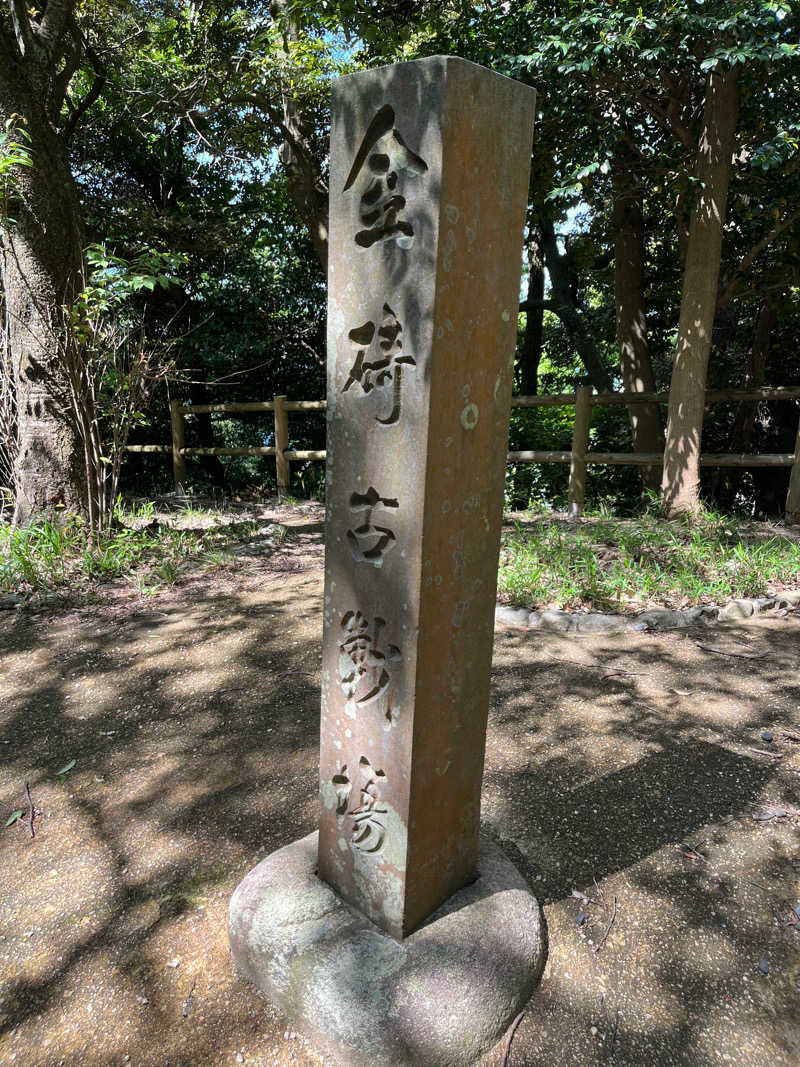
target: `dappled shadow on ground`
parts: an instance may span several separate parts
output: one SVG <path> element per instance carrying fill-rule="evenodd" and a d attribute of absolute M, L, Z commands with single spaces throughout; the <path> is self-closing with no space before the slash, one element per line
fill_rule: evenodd
<path fill-rule="evenodd" d="M 256 559 L 227 581 L 193 581 L 155 600 L 35 618 L 8 615 L 0 621 L 0 801 L 4 811 L 25 807 L 25 780 L 41 813 L 33 841 L 23 821 L 0 833 L 3 886 L 0 892 L 0 1062 L 51 1063 L 221 1064 L 233 1062 L 239 1049 L 249 1064 L 318 1063 L 272 1008 L 252 995 L 231 973 L 225 924 L 228 897 L 241 877 L 261 856 L 313 830 L 316 819 L 321 574 L 317 569 L 281 575 Z M 798 746 L 784 736 L 800 705 L 797 665 L 800 625 L 792 616 L 692 635 L 625 635 L 597 638 L 497 634 L 484 796 L 484 823 L 521 864 L 546 908 L 552 952 L 545 977 L 513 1039 L 510 1064 L 595 1063 L 610 1055 L 611 1030 L 618 1011 L 614 1063 L 713 1064 L 726 1052 L 738 1063 L 791 1063 L 800 934 L 776 922 L 773 912 L 796 891 L 790 817 L 753 821 L 752 814 L 797 808 Z M 617 896 L 618 911 L 604 944 L 596 952 Z M 54 774 L 72 758 L 77 762 L 61 784 Z"/>
<path fill-rule="evenodd" d="M 227 1062 L 262 1014 L 245 996 L 232 1009 L 228 1002 L 232 986 L 224 925 L 227 900 L 238 878 L 261 856 L 315 826 L 320 624 L 317 575 L 264 576 L 260 590 L 186 602 L 173 596 L 134 605 L 128 614 L 99 619 L 87 611 L 58 618 L 7 617 L 3 636 L 0 794 L 5 811 L 25 802 L 24 781 L 42 813 L 34 841 L 20 822 L 0 837 L 5 889 L 0 897 L 4 938 L 0 945 L 2 1061 L 30 1062 L 30 1050 L 49 1035 L 55 1061 L 121 1062 L 126 1053 L 136 1063 Z M 61 785 L 53 775 L 72 758 L 77 763 Z"/>
<path fill-rule="evenodd" d="M 796 616 L 745 627 L 725 625 L 683 634 L 631 635 L 587 639 L 505 633 L 498 636 L 495 660 L 495 704 L 490 721 L 484 815 L 497 837 L 510 842 L 547 909 L 551 951 L 545 978 L 513 1040 L 510 1064 L 601 1063 L 711 1064 L 721 1062 L 756 1064 L 796 1062 L 800 933 L 793 925 L 790 905 L 797 906 L 797 856 L 799 747 L 798 743 L 800 619 Z M 524 663 L 523 649 L 534 647 L 534 656 Z"/>

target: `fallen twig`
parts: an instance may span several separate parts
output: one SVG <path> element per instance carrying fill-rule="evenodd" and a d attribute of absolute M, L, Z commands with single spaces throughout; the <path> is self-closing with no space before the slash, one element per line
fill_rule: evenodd
<path fill-rule="evenodd" d="M 759 822 L 767 822 L 776 819 L 789 818 L 799 814 L 796 809 L 782 808 L 770 808 L 752 815 L 753 820 Z"/>
<path fill-rule="evenodd" d="M 700 644 L 696 644 L 698 648 L 703 650 L 709 652 L 729 657 L 738 658 L 749 660 L 760 660 L 766 658 L 766 653 L 762 654 L 739 653 L 730 651 L 723 650 Z"/>
<path fill-rule="evenodd" d="M 29 807 L 29 827 L 31 838 L 35 838 L 35 829 L 34 824 L 35 808 L 31 796 L 29 784 L 26 780 L 25 786 Z"/>
<path fill-rule="evenodd" d="M 511 1045 L 516 1031 L 525 1013 L 525 1009 L 517 1015 L 507 1035 L 502 1063 L 502 1067 L 507 1067 L 509 1060 Z"/>
<path fill-rule="evenodd" d="M 701 853 L 690 845 L 685 842 L 675 846 L 677 850 L 683 854 L 688 856 L 691 858 L 697 858 L 707 863 L 707 858 Z"/>
<path fill-rule="evenodd" d="M 614 895 L 613 902 L 612 913 L 606 928 L 602 936 L 595 947 L 595 952 L 598 952 L 606 940 L 614 923 L 618 909 L 616 895 Z"/>

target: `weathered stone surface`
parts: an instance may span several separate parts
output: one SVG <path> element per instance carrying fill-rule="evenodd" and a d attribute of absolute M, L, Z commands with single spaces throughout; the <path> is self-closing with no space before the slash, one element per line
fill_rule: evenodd
<path fill-rule="evenodd" d="M 495 620 L 498 625 L 503 626 L 509 626 L 519 628 L 530 628 L 529 615 L 528 609 L 512 607 L 508 605 L 498 604 L 495 613 Z"/>
<path fill-rule="evenodd" d="M 269 997 L 319 1049 L 343 1067 L 467 1067 L 494 1045 L 530 997 L 546 960 L 546 939 L 540 908 L 519 872 L 493 842 L 481 837 L 477 881 L 454 894 L 414 933 L 399 943 L 349 906 L 316 876 L 317 834 L 313 834 L 272 854 L 244 877 L 231 899 L 229 918 L 230 948 L 238 971 Z"/>
<path fill-rule="evenodd" d="M 714 605 L 700 605 L 684 610 L 683 613 L 687 618 L 690 623 L 703 622 L 711 622 L 717 619 L 719 615 L 719 608 Z"/>
<path fill-rule="evenodd" d="M 540 629 L 556 632 L 568 632 L 577 628 L 574 616 L 567 612 L 558 610 L 548 610 L 541 613 L 540 620 Z"/>
<path fill-rule="evenodd" d="M 533 90 L 461 59 L 441 56 L 358 73 L 334 82 L 332 103 L 329 276 L 326 536 L 320 776 L 320 876 L 356 907 L 398 938 L 410 932 L 443 900 L 473 878 L 476 862 L 503 490 L 535 98 Z"/>
<path fill-rule="evenodd" d="M 626 617 L 599 613 L 588 613 L 575 615 L 577 632 L 586 633 L 613 633 L 625 631 L 630 627 Z"/>
<path fill-rule="evenodd" d="M 649 629 L 673 629 L 689 626 L 691 621 L 685 612 L 669 609 L 653 609 L 642 613 L 636 617 L 638 622 L 646 624 Z"/>
<path fill-rule="evenodd" d="M 725 621 L 745 619 L 751 617 L 754 613 L 754 601 L 746 599 L 737 599 L 730 602 L 720 608 L 718 618 Z"/>
<path fill-rule="evenodd" d="M 779 606 L 784 607 L 793 607 L 800 604 L 800 590 L 784 590 L 777 594 L 776 595 L 776 599 Z"/>
<path fill-rule="evenodd" d="M 775 608 L 794 608 L 800 605 L 800 591 L 794 590 L 759 598 L 740 598 L 722 606 L 706 604 L 680 610 L 668 609 L 651 609 L 633 618 L 599 613 L 571 613 L 559 611 L 528 612 L 526 629 L 530 630 L 543 629 L 558 632 L 574 631 L 590 633 L 617 632 L 628 630 L 663 630 L 680 628 L 700 623 L 711 623 L 717 620 L 743 620 Z M 502 606 L 509 625 L 521 625 L 523 609 Z M 515 624 L 510 621 L 512 617 L 521 621 Z"/>

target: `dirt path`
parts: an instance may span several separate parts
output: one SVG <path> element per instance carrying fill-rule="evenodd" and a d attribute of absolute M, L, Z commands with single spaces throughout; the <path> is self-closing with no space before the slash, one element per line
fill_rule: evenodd
<path fill-rule="evenodd" d="M 275 556 L 244 555 L 235 575 L 197 577 L 148 602 L 120 596 L 92 609 L 33 617 L 7 612 L 0 617 L 0 815 L 24 807 L 25 818 L 0 833 L 0 1064 L 123 1065 L 320 1064 L 279 1015 L 231 975 L 225 925 L 228 896 L 243 874 L 263 855 L 313 829 L 315 823 L 322 559 L 318 523 L 296 528 Z M 800 1059 L 800 933 L 791 917 L 800 900 L 800 744 L 785 735 L 800 726 L 800 614 L 695 633 L 574 638 L 498 631 L 484 794 L 484 821 L 527 872 L 545 908 L 550 931 L 550 958 L 543 981 L 513 1037 L 508 1065 L 787 1065 Z M 25 780 L 40 812 L 32 840 L 26 820 Z M 73 758 L 77 763 L 60 784 L 54 774 Z"/>

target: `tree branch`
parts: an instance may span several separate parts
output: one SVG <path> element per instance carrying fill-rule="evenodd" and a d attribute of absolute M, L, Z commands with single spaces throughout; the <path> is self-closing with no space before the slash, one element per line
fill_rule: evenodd
<path fill-rule="evenodd" d="M 71 102 L 68 97 L 68 89 L 70 81 L 80 65 L 82 54 L 82 44 L 81 37 L 76 24 L 71 27 L 72 32 L 69 38 L 65 43 L 63 58 L 63 69 L 53 78 L 53 89 L 50 107 L 52 120 L 57 123 L 62 104 L 66 101 L 71 109 Z"/>
<path fill-rule="evenodd" d="M 742 277 L 751 267 L 762 251 L 796 221 L 800 218 L 800 204 L 787 215 L 776 223 L 749 251 L 739 262 L 719 294 L 717 302 L 717 310 L 726 305 L 737 293 Z"/>
<path fill-rule="evenodd" d="M 9 0 L 10 14 L 20 54 L 24 59 L 35 51 L 36 45 L 27 9 L 24 0 Z"/>
<path fill-rule="evenodd" d="M 54 60 L 59 50 L 59 44 L 68 21 L 73 16 L 75 0 L 47 0 L 45 11 L 38 25 L 34 24 L 34 29 L 38 42 L 48 59 Z"/>
<path fill-rule="evenodd" d="M 95 77 L 90 89 L 78 104 L 70 113 L 63 127 L 64 142 L 69 143 L 82 117 L 101 95 L 106 83 L 105 67 L 96 52 L 80 32 L 76 23 L 75 31 L 79 34 L 84 52 L 91 63 L 94 71 Z"/>

